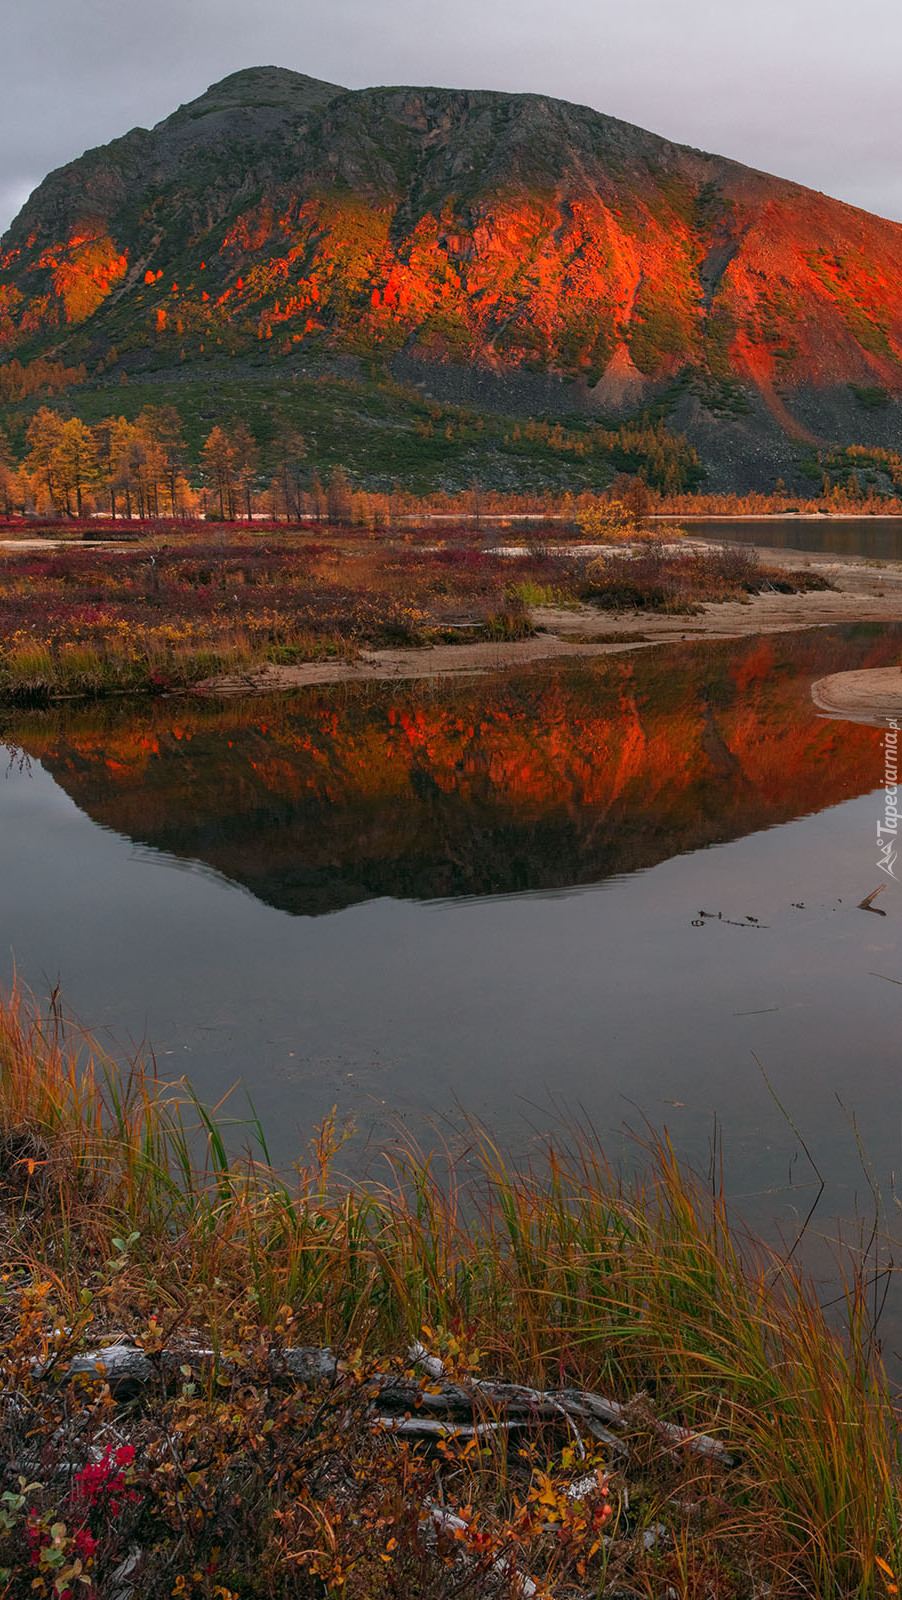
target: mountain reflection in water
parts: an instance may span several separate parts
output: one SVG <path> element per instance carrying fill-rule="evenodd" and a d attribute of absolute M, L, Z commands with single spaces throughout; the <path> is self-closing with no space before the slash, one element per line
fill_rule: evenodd
<path fill-rule="evenodd" d="M 175 700 L 52 710 L 6 718 L 2 734 L 44 765 L 70 797 L 95 821 L 155 850 L 212 867 L 272 906 L 294 915 L 315 916 L 378 897 L 429 899 L 553 890 L 600 881 L 825 808 L 874 788 L 879 779 L 879 734 L 870 728 L 824 720 L 810 704 L 810 680 L 834 671 L 889 664 L 899 658 L 902 632 L 862 626 L 637 652 L 555 669 L 428 683 L 334 685 L 260 702 Z"/>

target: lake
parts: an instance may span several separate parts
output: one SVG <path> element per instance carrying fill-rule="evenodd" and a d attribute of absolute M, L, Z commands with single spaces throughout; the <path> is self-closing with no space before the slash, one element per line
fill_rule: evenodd
<path fill-rule="evenodd" d="M 735 519 L 690 521 L 686 526 L 692 535 L 718 540 L 745 542 L 770 548 L 834 554 L 838 556 L 861 556 L 872 561 L 902 560 L 902 517 L 796 517 L 768 519 Z"/>
<path fill-rule="evenodd" d="M 886 1187 L 900 1159 L 902 1001 L 898 887 L 890 881 L 874 915 L 858 905 L 880 882 L 875 833 L 882 816 L 883 747 L 880 730 L 821 718 L 810 701 L 811 680 L 845 668 L 888 665 L 902 656 L 902 629 L 862 625 L 715 644 L 673 646 L 514 674 L 398 684 L 335 685 L 247 703 L 166 698 L 3 714 L 7 774 L 0 784 L 1 980 L 17 975 L 40 998 L 59 982 L 65 1007 L 119 1052 L 143 1044 L 167 1079 L 187 1075 L 201 1096 L 243 1116 L 249 1091 L 278 1161 L 291 1161 L 331 1107 L 357 1130 L 344 1155 L 357 1170 L 403 1127 L 425 1142 L 454 1135 L 463 1114 L 482 1119 L 518 1153 L 565 1113 L 594 1124 L 616 1157 L 624 1123 L 668 1128 L 680 1153 L 703 1167 L 718 1140 L 730 1190 L 755 1225 L 790 1231 L 816 1190 L 791 1118 L 829 1182 L 828 1211 L 850 1218 L 869 1204 L 852 1123 Z"/>

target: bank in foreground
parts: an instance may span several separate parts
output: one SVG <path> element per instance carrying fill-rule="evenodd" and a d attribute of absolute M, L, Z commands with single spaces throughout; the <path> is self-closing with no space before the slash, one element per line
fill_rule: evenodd
<path fill-rule="evenodd" d="M 353 1185 L 338 1177 L 331 1129 L 322 1130 L 307 1165 L 286 1176 L 271 1169 L 257 1128 L 258 1157 L 231 1158 L 214 1119 L 180 1087 L 168 1089 L 137 1065 L 124 1075 L 52 1015 L 42 1020 L 11 996 L 0 1006 L 0 1123 L 4 1252 L 0 1562 L 9 1595 L 300 1597 L 630 1596 L 892 1595 L 902 1554 L 902 1454 L 897 1413 L 870 1319 L 864 1276 L 849 1262 L 841 1331 L 835 1331 L 795 1266 L 736 1236 L 719 1193 L 678 1168 L 665 1141 L 641 1149 L 642 1178 L 618 1177 L 590 1137 L 572 1128 L 527 1171 L 512 1172 L 480 1128 L 458 1169 L 408 1150 L 393 1155 L 384 1182 Z"/>

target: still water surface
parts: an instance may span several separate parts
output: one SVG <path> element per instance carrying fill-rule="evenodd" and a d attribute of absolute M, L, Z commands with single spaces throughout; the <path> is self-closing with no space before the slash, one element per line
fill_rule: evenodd
<path fill-rule="evenodd" d="M 791 517 L 765 520 L 739 519 L 700 521 L 688 524 L 690 533 L 712 539 L 750 543 L 771 548 L 830 553 L 840 556 L 859 556 L 873 560 L 902 560 L 902 517 L 824 517 Z"/>
<path fill-rule="evenodd" d="M 468 1112 L 519 1151 L 564 1108 L 595 1123 L 615 1151 L 623 1122 L 668 1127 L 681 1154 L 704 1164 L 716 1124 L 730 1188 L 753 1223 L 790 1227 L 813 1193 L 801 1149 L 770 1093 L 756 1059 L 830 1182 L 829 1210 L 851 1217 L 864 1190 L 851 1116 L 884 1185 L 902 1156 L 900 888 L 887 885 L 882 918 L 857 907 L 876 885 L 883 757 L 880 731 L 817 716 L 809 683 L 827 672 L 899 660 L 902 630 L 870 626 L 643 652 L 514 675 L 429 684 L 335 685 L 263 702 L 196 703 L 181 700 L 6 715 L 9 768 L 0 780 L 0 980 L 17 974 L 40 997 L 59 981 L 67 1008 L 119 1048 L 146 1041 L 165 1076 L 186 1075 L 211 1103 L 236 1084 L 247 1086 L 277 1159 L 290 1160 L 332 1105 L 359 1128 L 347 1159 L 361 1164 L 401 1124 L 428 1140 Z"/>

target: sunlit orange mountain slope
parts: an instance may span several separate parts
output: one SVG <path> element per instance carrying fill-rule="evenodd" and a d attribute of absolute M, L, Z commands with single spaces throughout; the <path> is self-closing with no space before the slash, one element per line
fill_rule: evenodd
<path fill-rule="evenodd" d="M 377 363 L 441 396 L 520 412 L 635 411 L 656 401 L 715 464 L 713 480 L 752 476 L 756 452 L 771 463 L 817 441 L 895 443 L 902 390 L 902 228 L 793 183 L 677 144 L 587 108 L 537 96 L 422 88 L 383 88 L 351 92 L 275 67 L 234 74 L 151 130 L 139 129 L 51 174 L 29 200 L 0 245 L 0 359 L 53 351 L 109 373 L 179 365 L 182 371 L 224 357 L 272 356 L 280 372 L 310 372 L 316 363 Z"/>

